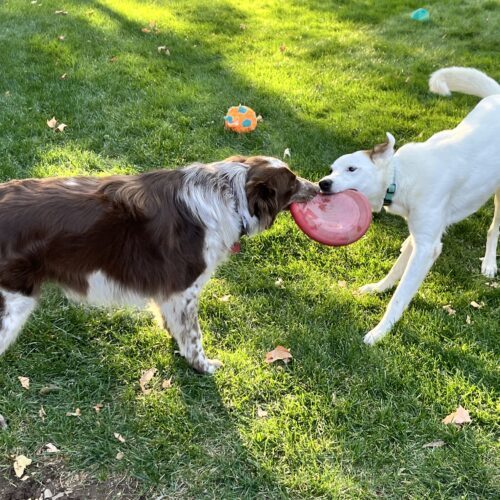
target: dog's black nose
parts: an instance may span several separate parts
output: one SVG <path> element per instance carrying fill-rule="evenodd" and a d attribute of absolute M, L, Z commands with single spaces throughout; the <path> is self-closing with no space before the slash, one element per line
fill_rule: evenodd
<path fill-rule="evenodd" d="M 325 192 L 329 192 L 332 186 L 333 182 L 332 180 L 328 179 L 322 179 L 319 183 L 319 184 L 321 191 Z"/>

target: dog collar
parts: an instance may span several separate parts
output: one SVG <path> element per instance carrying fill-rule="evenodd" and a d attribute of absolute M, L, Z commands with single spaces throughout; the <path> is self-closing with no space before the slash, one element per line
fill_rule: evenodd
<path fill-rule="evenodd" d="M 394 195 L 396 191 L 396 185 L 393 181 L 388 187 L 383 201 L 383 205 L 386 206 L 390 206 L 392 203 Z"/>
<path fill-rule="evenodd" d="M 391 182 L 387 188 L 383 201 L 383 206 L 389 206 L 392 204 L 395 193 L 397 188 L 396 181 L 396 158 L 392 158 L 390 165 L 390 173 L 392 178 Z"/>

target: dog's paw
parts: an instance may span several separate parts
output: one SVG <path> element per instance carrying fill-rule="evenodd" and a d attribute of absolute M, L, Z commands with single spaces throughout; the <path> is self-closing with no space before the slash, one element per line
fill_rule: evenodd
<path fill-rule="evenodd" d="M 489 278 L 494 278 L 497 272 L 497 267 L 496 262 L 492 263 L 486 262 L 488 261 L 483 260 L 481 268 L 481 271 L 483 275 Z"/>
<path fill-rule="evenodd" d="M 363 342 L 368 345 L 371 346 L 375 345 L 375 344 L 383 338 L 387 333 L 376 328 L 373 329 L 364 336 Z"/>
<path fill-rule="evenodd" d="M 378 282 L 377 283 L 373 283 L 362 286 L 358 289 L 359 293 L 364 294 L 373 294 L 382 292 L 382 291 Z"/>
<path fill-rule="evenodd" d="M 223 366 L 223 364 L 220 360 L 216 359 L 211 359 L 205 358 L 202 362 L 198 363 L 198 364 L 195 368 L 197 371 L 203 374 L 211 374 L 215 373 L 216 370 L 222 366 Z"/>

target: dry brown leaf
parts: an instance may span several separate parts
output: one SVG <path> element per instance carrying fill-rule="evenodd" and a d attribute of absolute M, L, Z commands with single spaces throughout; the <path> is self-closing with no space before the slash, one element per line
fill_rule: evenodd
<path fill-rule="evenodd" d="M 29 466 L 32 462 L 32 460 L 24 455 L 19 455 L 15 457 L 15 460 L 13 465 L 15 473 L 18 478 L 22 477 L 27 466 Z"/>
<path fill-rule="evenodd" d="M 268 412 L 264 410 L 259 406 L 257 408 L 257 417 L 260 418 L 264 418 L 268 416 Z"/>
<path fill-rule="evenodd" d="M 46 413 L 43 406 L 41 406 L 39 411 L 38 412 L 39 417 L 41 418 L 42 422 L 44 422 L 46 414 Z"/>
<path fill-rule="evenodd" d="M 57 15 L 67 15 L 68 13 L 67 11 L 63 10 L 56 10 L 55 13 Z"/>
<path fill-rule="evenodd" d="M 469 412 L 460 405 L 459 405 L 456 411 L 451 413 L 441 421 L 446 425 L 455 424 L 453 425 L 459 426 L 472 421 L 470 417 Z"/>
<path fill-rule="evenodd" d="M 112 56 L 109 58 L 109 62 L 113 63 L 117 61 L 118 59 L 118 57 L 116 56 Z"/>
<path fill-rule="evenodd" d="M 47 444 L 43 446 L 42 451 L 44 451 L 48 453 L 59 453 L 60 451 L 56 446 L 51 443 L 47 443 Z"/>
<path fill-rule="evenodd" d="M 281 44 L 279 48 L 280 52 L 283 53 L 287 50 L 287 48 L 285 44 Z"/>
<path fill-rule="evenodd" d="M 162 389 L 168 389 L 172 387 L 172 377 L 168 378 L 170 379 L 164 379 L 162 383 Z"/>
<path fill-rule="evenodd" d="M 76 408 L 74 412 L 68 412 L 67 411 L 66 416 L 72 416 L 79 417 L 81 414 L 81 412 L 79 408 Z"/>
<path fill-rule="evenodd" d="M 118 460 L 122 460 L 124 457 L 124 453 L 120 451 L 120 452 L 117 453 L 116 458 Z"/>
<path fill-rule="evenodd" d="M 114 435 L 115 438 L 122 443 L 125 443 L 126 441 L 126 439 L 120 434 L 115 432 Z"/>
<path fill-rule="evenodd" d="M 141 390 L 143 394 L 149 394 L 151 391 L 151 389 L 147 389 L 146 386 L 151 380 L 153 378 L 157 371 L 157 369 L 153 367 L 149 369 L 142 372 L 139 382 Z"/>
<path fill-rule="evenodd" d="M 39 392 L 40 395 L 45 395 L 54 392 L 59 391 L 61 388 L 58 386 L 54 384 L 49 384 L 48 386 L 44 386 Z"/>
<path fill-rule="evenodd" d="M 21 384 L 24 389 L 28 390 L 30 385 L 30 381 L 29 377 L 18 376 L 18 380 L 19 380 Z"/>
<path fill-rule="evenodd" d="M 158 48 L 157 49 L 159 54 L 163 54 L 169 56 L 170 56 L 170 52 L 169 49 L 165 46 L 158 46 Z"/>
<path fill-rule="evenodd" d="M 284 288 L 284 283 L 282 278 L 278 278 L 275 282 L 275 286 L 278 288 Z"/>
<path fill-rule="evenodd" d="M 456 314 L 456 310 L 453 309 L 450 304 L 449 304 L 442 306 L 443 310 L 444 310 L 450 315 L 454 315 Z"/>
<path fill-rule="evenodd" d="M 99 413 L 101 409 L 102 409 L 104 405 L 102 403 L 98 403 L 93 407 L 96 413 Z"/>
<path fill-rule="evenodd" d="M 60 41 L 64 41 L 65 40 L 65 36 L 64 35 L 60 35 L 56 38 Z"/>
<path fill-rule="evenodd" d="M 56 133 L 57 132 L 63 132 L 64 130 L 67 126 L 66 124 L 62 123 L 61 123 L 54 129 Z"/>
<path fill-rule="evenodd" d="M 437 440 L 423 445 L 422 448 L 437 448 L 445 446 L 447 444 L 442 440 Z"/>
<path fill-rule="evenodd" d="M 67 73 L 65 73 L 61 75 L 60 78 L 61 80 L 65 80 L 67 77 Z"/>
<path fill-rule="evenodd" d="M 477 309 L 483 308 L 484 304 L 482 301 L 480 304 L 475 301 L 471 301 L 470 304 L 473 307 Z"/>
<path fill-rule="evenodd" d="M 471 318 L 468 314 L 466 317 L 466 323 L 468 324 L 472 324 Z"/>
<path fill-rule="evenodd" d="M 218 299 L 222 302 L 228 302 L 230 300 L 231 296 L 231 295 L 227 294 L 229 295 L 224 295 Z"/>
<path fill-rule="evenodd" d="M 141 29 L 142 32 L 147 34 L 151 32 L 152 31 L 148 28 L 145 27 Z"/>
<path fill-rule="evenodd" d="M 347 282 L 343 280 L 339 281 L 338 280 L 337 285 L 341 288 L 346 288 L 347 286 Z"/>
<path fill-rule="evenodd" d="M 256 118 L 256 121 L 259 123 L 263 122 L 264 120 L 262 116 L 262 115 L 259 114 Z"/>
<path fill-rule="evenodd" d="M 242 23 L 242 24 L 239 25 L 239 29 L 244 31 L 245 29 L 246 31 L 247 27 L 246 25 Z"/>
<path fill-rule="evenodd" d="M 266 363 L 272 363 L 278 360 L 283 360 L 284 363 L 288 363 L 292 358 L 292 356 L 289 350 L 282 346 L 277 346 L 275 349 L 267 353 L 265 359 Z"/>
<path fill-rule="evenodd" d="M 46 122 L 49 128 L 54 129 L 56 127 L 57 123 L 57 121 L 55 117 L 54 117 Z"/>

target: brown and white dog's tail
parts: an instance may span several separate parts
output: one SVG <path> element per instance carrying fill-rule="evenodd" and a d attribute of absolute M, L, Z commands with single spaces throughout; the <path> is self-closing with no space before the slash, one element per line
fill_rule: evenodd
<path fill-rule="evenodd" d="M 449 96 L 454 91 L 477 96 L 483 98 L 492 95 L 500 94 L 500 85 L 493 79 L 477 69 L 461 67 L 451 67 L 440 69 L 432 74 L 429 80 L 429 87 L 431 91 L 440 95 Z"/>

